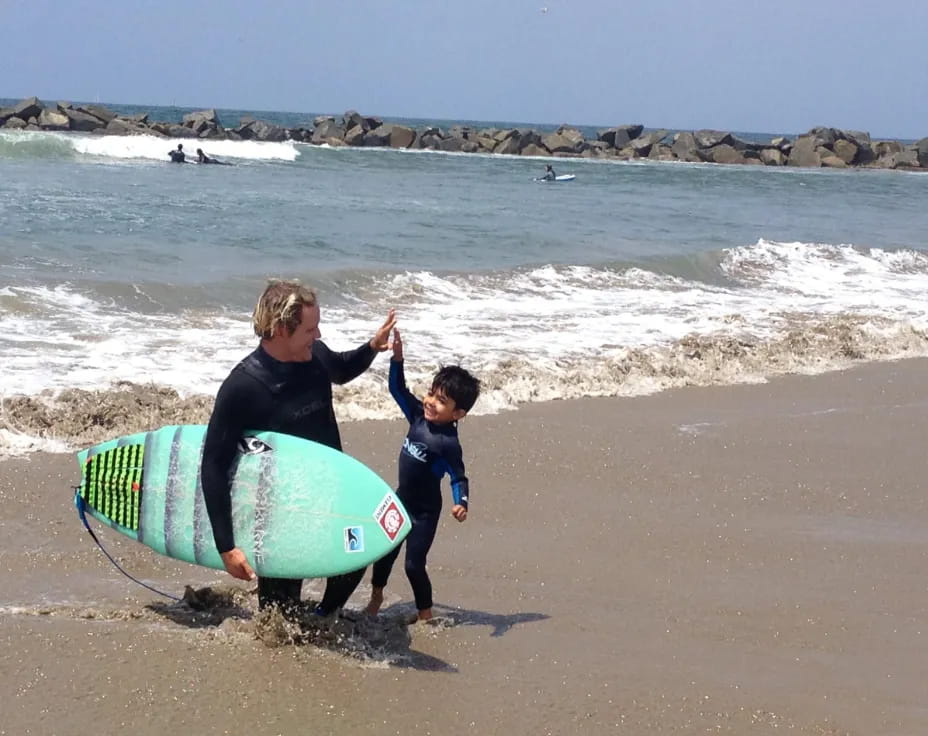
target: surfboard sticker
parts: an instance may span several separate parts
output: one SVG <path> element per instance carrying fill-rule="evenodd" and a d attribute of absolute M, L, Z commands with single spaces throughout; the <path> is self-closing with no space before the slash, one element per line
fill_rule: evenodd
<path fill-rule="evenodd" d="M 391 542 L 395 540 L 406 520 L 393 494 L 387 494 L 378 506 L 374 514 L 374 518 Z"/>
<path fill-rule="evenodd" d="M 359 526 L 351 526 L 344 529 L 344 544 L 345 552 L 349 553 L 364 552 L 364 546 L 363 527 Z"/>

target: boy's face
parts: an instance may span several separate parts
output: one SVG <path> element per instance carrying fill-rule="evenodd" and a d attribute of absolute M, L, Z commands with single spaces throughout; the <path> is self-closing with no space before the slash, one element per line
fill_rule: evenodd
<path fill-rule="evenodd" d="M 466 411 L 457 408 L 454 400 L 447 396 L 441 388 L 431 387 L 423 399 L 423 405 L 425 420 L 437 424 L 447 424 L 459 420 L 466 415 Z"/>

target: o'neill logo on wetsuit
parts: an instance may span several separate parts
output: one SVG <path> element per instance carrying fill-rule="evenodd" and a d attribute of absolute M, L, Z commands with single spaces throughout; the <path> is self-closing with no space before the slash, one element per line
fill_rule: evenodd
<path fill-rule="evenodd" d="M 374 513 L 374 517 L 391 542 L 394 541 L 405 522 L 405 518 L 392 494 L 387 494 L 378 506 Z"/>
<path fill-rule="evenodd" d="M 241 438 L 238 444 L 238 451 L 243 454 L 248 455 L 256 455 L 273 450 L 268 444 L 257 438 L 252 436 L 246 436 Z"/>
<path fill-rule="evenodd" d="M 418 461 L 423 463 L 427 462 L 427 447 L 425 443 L 411 442 L 407 436 L 404 440 L 403 449 L 406 453 Z"/>

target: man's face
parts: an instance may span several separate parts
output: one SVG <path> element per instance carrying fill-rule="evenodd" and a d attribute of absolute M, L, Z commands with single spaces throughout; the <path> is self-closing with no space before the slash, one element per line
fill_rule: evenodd
<path fill-rule="evenodd" d="M 315 340 L 321 337 L 321 333 L 319 329 L 320 315 L 320 310 L 318 305 L 310 307 L 304 305 L 301 312 L 301 321 L 292 333 L 283 330 L 283 334 L 286 340 L 287 350 L 292 361 L 306 362 L 312 360 L 312 345 Z"/>

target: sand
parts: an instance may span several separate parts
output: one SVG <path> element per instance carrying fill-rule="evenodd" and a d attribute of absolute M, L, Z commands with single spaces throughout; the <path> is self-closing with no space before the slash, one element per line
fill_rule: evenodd
<path fill-rule="evenodd" d="M 400 570 L 391 579 L 383 621 L 365 624 L 353 614 L 322 637 L 292 644 L 285 629 L 276 640 L 254 616 L 254 594 L 221 574 L 168 560 L 104 530 L 105 544 L 129 570 L 167 592 L 181 596 L 185 586 L 239 587 L 223 606 L 194 611 L 130 583 L 103 558 L 79 524 L 69 498 L 77 469 L 72 456 L 36 454 L 0 464 L 0 734 L 449 734 L 928 734 L 928 503 L 925 492 L 928 361 L 910 360 L 812 377 L 790 376 L 762 385 L 680 389 L 648 397 L 552 402 L 465 420 L 461 430 L 472 490 L 471 514 L 464 524 L 444 519 L 429 562 L 441 624 L 405 627 L 399 622 L 411 609 L 411 592 Z M 403 423 L 382 421 L 342 424 L 346 449 L 392 480 Z M 348 606 L 356 611 L 366 602 L 367 579 Z M 314 580 L 304 588 L 308 599 L 319 593 Z"/>

